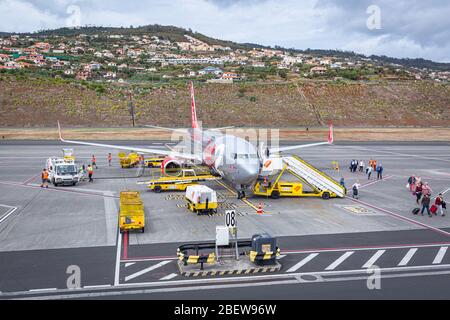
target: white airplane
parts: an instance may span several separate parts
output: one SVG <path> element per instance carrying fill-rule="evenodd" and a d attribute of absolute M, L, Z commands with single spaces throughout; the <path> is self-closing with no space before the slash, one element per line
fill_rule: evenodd
<path fill-rule="evenodd" d="M 238 193 L 238 198 L 244 198 L 246 190 L 254 184 L 258 178 L 263 164 L 264 158 L 270 154 L 333 143 L 333 129 L 331 123 L 329 128 L 328 141 L 326 142 L 316 143 L 274 148 L 267 148 L 264 155 L 263 150 L 259 150 L 251 143 L 237 136 L 227 134 L 223 134 L 219 131 L 230 127 L 212 129 L 205 131 L 200 128 L 197 118 L 193 83 L 191 81 L 190 86 L 192 128 L 188 130 L 170 128 L 156 127 L 165 129 L 187 133 L 195 151 L 186 153 L 173 150 L 166 150 L 114 145 L 80 141 L 66 140 L 63 138 L 60 125 L 58 120 L 59 137 L 61 141 L 67 143 L 124 150 L 137 152 L 143 154 L 157 154 L 166 156 L 161 166 L 163 173 L 167 169 L 181 168 L 183 161 L 192 161 L 208 166 L 213 172 L 218 174 L 226 181 L 232 184 Z"/>

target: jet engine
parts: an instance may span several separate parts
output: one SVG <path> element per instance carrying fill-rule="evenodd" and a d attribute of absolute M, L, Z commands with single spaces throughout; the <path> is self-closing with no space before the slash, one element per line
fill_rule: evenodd
<path fill-rule="evenodd" d="M 182 162 L 172 157 L 166 157 L 161 164 L 161 168 L 162 174 L 164 174 L 170 176 L 179 176 L 182 172 L 183 165 Z"/>

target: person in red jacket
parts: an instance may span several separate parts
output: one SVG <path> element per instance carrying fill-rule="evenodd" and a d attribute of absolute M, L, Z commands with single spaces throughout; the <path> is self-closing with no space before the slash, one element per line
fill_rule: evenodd
<path fill-rule="evenodd" d="M 422 195 L 422 184 L 420 181 L 416 186 L 415 191 L 416 199 L 416 203 L 419 204 L 419 200 L 421 199 Z"/>
<path fill-rule="evenodd" d="M 441 216 L 445 216 L 443 209 L 443 204 L 444 200 L 443 199 L 443 195 L 441 194 L 439 194 L 435 201 L 435 205 L 438 209 L 441 215 Z"/>

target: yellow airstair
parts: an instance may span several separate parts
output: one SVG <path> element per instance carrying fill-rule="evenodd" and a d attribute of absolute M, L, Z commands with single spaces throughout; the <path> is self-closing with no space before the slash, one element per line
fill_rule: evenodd
<path fill-rule="evenodd" d="M 282 157 L 283 169 L 269 181 L 258 181 L 254 188 L 254 195 L 271 197 L 276 199 L 280 197 L 321 197 L 324 199 L 334 198 L 336 197 L 340 198 L 344 197 L 346 193 L 346 189 L 337 182 L 334 179 L 297 156 L 290 156 L 288 157 Z M 281 177 L 285 174 L 286 170 L 301 182 L 291 182 L 281 181 Z M 305 191 L 303 187 L 305 185 L 309 186 L 313 191 Z"/>

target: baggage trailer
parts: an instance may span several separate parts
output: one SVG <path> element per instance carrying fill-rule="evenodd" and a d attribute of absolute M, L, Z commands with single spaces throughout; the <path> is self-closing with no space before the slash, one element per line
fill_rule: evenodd
<path fill-rule="evenodd" d="M 163 176 L 149 181 L 148 186 L 149 190 L 159 193 L 165 191 L 185 191 L 189 186 L 198 185 L 199 180 L 200 181 L 217 180 L 217 178 L 210 174 L 203 174 L 197 175 L 194 169 L 183 169 L 179 177 L 167 176 Z"/>
<path fill-rule="evenodd" d="M 188 186 L 186 190 L 185 198 L 187 202 L 189 210 L 199 215 L 202 214 L 210 214 L 217 213 L 218 204 L 217 201 L 217 195 L 215 191 L 206 186 L 202 185 L 196 185 L 192 186 Z"/>
<path fill-rule="evenodd" d="M 161 167 L 162 162 L 164 161 L 165 157 L 155 157 L 153 158 L 149 158 L 144 160 L 144 165 L 147 167 L 152 168 L 157 167 Z"/>
<path fill-rule="evenodd" d="M 129 153 L 127 156 L 124 152 L 120 152 L 118 155 L 120 164 L 122 168 L 130 168 L 134 167 L 139 164 L 139 154 L 135 153 Z"/>
<path fill-rule="evenodd" d="M 122 233 L 126 231 L 139 230 L 144 234 L 145 228 L 145 214 L 144 209 L 143 202 L 138 191 L 121 191 L 120 194 L 120 201 L 119 224 L 120 232 Z"/>
<path fill-rule="evenodd" d="M 62 149 L 63 155 L 63 157 L 66 162 L 75 162 L 74 149 L 72 148 L 64 148 Z"/>

